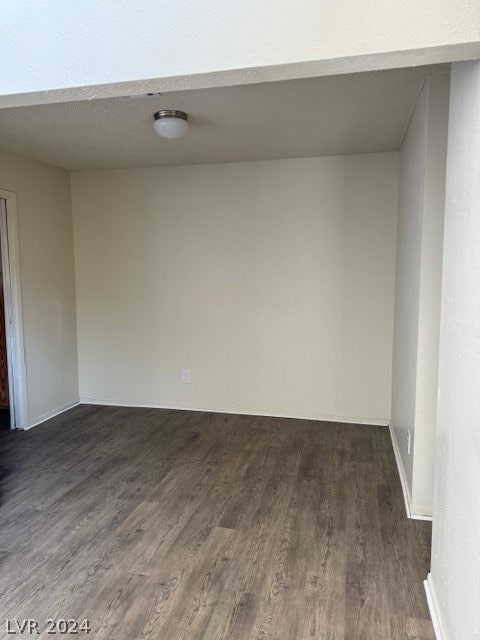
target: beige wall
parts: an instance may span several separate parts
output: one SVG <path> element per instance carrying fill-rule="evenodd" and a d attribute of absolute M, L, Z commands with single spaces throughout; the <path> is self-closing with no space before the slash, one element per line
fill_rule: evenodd
<path fill-rule="evenodd" d="M 27 381 L 28 409 L 28 426 L 37 421 L 78 400 L 78 387 L 73 248 L 71 211 L 70 178 L 68 172 L 54 167 L 13 153 L 0 150 L 0 188 L 16 192 L 19 235 L 19 243 Z"/>
<path fill-rule="evenodd" d="M 390 415 L 391 356 L 398 169 L 398 153 L 372 155 L 165 168 L 73 172 L 72 177 L 78 324 L 80 395 L 83 400 L 225 410 L 231 411 L 388 422 Z M 182 384 L 181 369 L 191 369 L 192 383 Z"/>

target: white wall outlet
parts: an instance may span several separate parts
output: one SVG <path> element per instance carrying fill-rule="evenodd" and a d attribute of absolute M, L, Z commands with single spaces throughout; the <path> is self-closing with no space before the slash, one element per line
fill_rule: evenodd
<path fill-rule="evenodd" d="M 191 379 L 190 370 L 185 370 L 187 369 L 183 370 L 182 371 L 182 379 L 183 383 L 189 384 L 191 383 Z"/>
<path fill-rule="evenodd" d="M 407 433 L 407 454 L 410 455 L 411 453 L 411 445 L 412 435 L 410 430 L 408 430 Z"/>

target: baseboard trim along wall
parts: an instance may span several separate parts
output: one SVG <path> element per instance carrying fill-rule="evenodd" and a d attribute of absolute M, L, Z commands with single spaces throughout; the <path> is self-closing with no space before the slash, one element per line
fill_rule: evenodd
<path fill-rule="evenodd" d="M 72 402 L 68 403 L 49 412 L 47 412 L 36 418 L 32 420 L 29 420 L 28 424 L 22 430 L 28 430 L 43 423 L 52 418 L 80 404 L 80 400 L 77 400 Z"/>
<path fill-rule="evenodd" d="M 434 630 L 436 640 L 448 640 L 443 623 L 438 601 L 435 590 L 431 574 L 429 573 L 426 580 L 424 581 L 424 585 L 430 614 Z"/>
<path fill-rule="evenodd" d="M 411 504 L 410 509 L 410 518 L 413 519 L 418 520 L 433 521 L 433 513 L 431 509 L 427 507 L 418 507 L 417 505 Z"/>
<path fill-rule="evenodd" d="M 409 519 L 433 521 L 431 509 L 424 507 L 420 507 L 416 505 L 412 504 L 412 499 L 399 449 L 393 426 L 389 423 L 389 429 L 397 467 L 403 492 L 406 514 Z"/>
<path fill-rule="evenodd" d="M 407 479 L 401 457 L 393 426 L 390 422 L 389 427 L 391 440 L 395 458 L 403 493 L 406 512 L 408 518 L 411 518 L 411 513 L 410 509 L 411 501 L 411 497 Z"/>
<path fill-rule="evenodd" d="M 111 406 L 145 408 L 152 408 L 207 412 L 208 413 L 222 413 L 240 415 L 245 415 L 294 419 L 302 419 L 316 421 L 336 422 L 345 423 L 388 427 L 389 421 L 384 419 L 370 418 L 361 418 L 350 416 L 342 416 L 323 414 L 304 413 L 300 411 L 297 413 L 280 413 L 273 411 L 259 412 L 240 407 L 220 407 L 204 405 L 193 406 L 183 405 L 177 405 L 170 403 L 159 403 L 122 401 L 118 401 L 107 399 L 82 398 L 80 400 L 80 404 L 85 404 Z"/>

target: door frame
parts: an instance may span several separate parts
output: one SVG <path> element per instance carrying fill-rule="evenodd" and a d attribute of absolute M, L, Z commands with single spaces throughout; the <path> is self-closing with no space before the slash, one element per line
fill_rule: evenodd
<path fill-rule="evenodd" d="M 18 232 L 17 201 L 15 192 L 5 190 L 0 188 L 0 230 L 5 308 L 5 324 L 10 402 L 11 429 L 23 429 L 27 427 L 28 419 L 28 404 L 26 374 L 26 365 L 24 341 L 20 267 Z"/>

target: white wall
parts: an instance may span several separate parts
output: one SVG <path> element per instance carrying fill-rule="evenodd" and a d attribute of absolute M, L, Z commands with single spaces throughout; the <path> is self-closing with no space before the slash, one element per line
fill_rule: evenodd
<path fill-rule="evenodd" d="M 394 332 L 392 374 L 392 406 L 391 420 L 411 495 L 413 472 L 413 455 L 407 455 L 407 431 L 414 431 L 415 415 L 416 373 L 421 261 L 422 229 L 428 112 L 428 88 L 424 89 L 414 110 L 400 153 L 400 177 L 396 261 Z"/>
<path fill-rule="evenodd" d="M 437 606 L 443 623 L 445 640 L 474 640 L 480 638 L 480 395 L 480 214 L 480 62 L 453 65 L 452 70 L 447 174 L 440 349 L 437 445 L 431 579 Z"/>
<path fill-rule="evenodd" d="M 304 0 L 300 3 L 280 0 L 274 4 L 267 0 L 218 0 L 209 3 L 184 0 L 166 4 L 157 0 L 102 0 L 52 0 L 36 3 L 26 0 L 6 1 L 1 5 L 0 59 L 9 62 L 1 68 L 0 95 L 130 81 L 257 67 L 290 64 L 422 48 L 423 52 L 403 65 L 435 63 L 434 47 L 480 41 L 480 5 L 469 0 L 430 0 L 419 2 L 407 0 L 321 0 Z M 459 59 L 454 49 L 440 61 Z M 358 71 L 358 62 L 352 61 L 352 66 L 336 72 Z M 377 69 L 389 65 L 387 55 Z"/>
<path fill-rule="evenodd" d="M 78 385 L 73 248 L 71 209 L 70 178 L 68 172 L 17 154 L 0 150 L 0 188 L 16 192 L 19 233 L 19 243 L 27 382 L 28 408 L 28 425 L 78 400 Z"/>
<path fill-rule="evenodd" d="M 421 272 L 418 325 L 418 339 L 413 453 L 414 459 L 412 489 L 412 510 L 421 513 L 431 513 L 433 502 L 433 489 L 437 411 L 439 339 L 444 228 L 445 192 L 450 78 L 449 75 L 433 76 L 428 83 L 429 104 L 428 111 L 426 162 L 424 176 L 424 190 L 421 257 Z"/>
<path fill-rule="evenodd" d="M 446 153 L 448 118 L 449 75 L 443 74 L 431 77 L 423 89 L 412 116 L 400 153 L 400 188 L 397 239 L 392 394 L 392 426 L 410 511 L 414 515 L 431 515 L 433 500 L 433 479 L 440 311 Z M 412 437 L 410 454 L 408 452 L 408 431 Z"/>
<path fill-rule="evenodd" d="M 391 356 L 395 241 L 398 186 L 398 153 L 165 168 L 73 172 L 72 178 L 78 322 L 80 395 L 86 400 L 199 408 L 305 417 L 338 417 L 346 420 L 388 421 L 390 414 Z M 182 384 L 181 369 L 191 369 L 192 384 Z"/>

